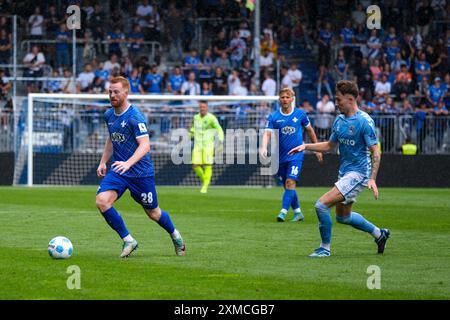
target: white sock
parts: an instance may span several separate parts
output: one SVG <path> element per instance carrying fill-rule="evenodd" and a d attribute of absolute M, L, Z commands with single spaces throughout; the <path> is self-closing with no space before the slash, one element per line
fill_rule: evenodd
<path fill-rule="evenodd" d="M 135 239 L 130 235 L 132 234 L 127 235 L 127 236 L 123 238 L 123 241 L 127 242 L 131 242 Z"/>
<path fill-rule="evenodd" d="M 301 212 L 300 208 L 298 208 L 293 210 L 295 211 L 293 212 L 297 213 L 301 213 Z"/>
<path fill-rule="evenodd" d="M 325 244 L 321 243 L 320 246 L 321 247 L 327 249 L 329 252 L 330 250 L 330 244 Z"/>
<path fill-rule="evenodd" d="M 287 214 L 287 210 L 285 209 L 281 209 L 280 213 Z"/>
<path fill-rule="evenodd" d="M 176 229 L 174 229 L 174 231 L 171 235 L 172 239 L 176 239 L 181 237 L 181 236 L 178 230 Z"/>
<path fill-rule="evenodd" d="M 377 227 L 375 227 L 373 233 L 372 231 L 372 236 L 376 239 L 378 239 L 381 235 L 381 230 Z"/>

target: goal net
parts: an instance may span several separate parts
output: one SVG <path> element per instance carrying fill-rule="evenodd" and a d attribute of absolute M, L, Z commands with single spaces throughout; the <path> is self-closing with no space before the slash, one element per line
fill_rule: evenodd
<path fill-rule="evenodd" d="M 198 111 L 198 102 L 205 99 L 208 103 L 209 111 L 216 116 L 226 135 L 222 147 L 216 148 L 211 185 L 247 185 L 260 186 L 277 185 L 273 175 L 273 159 L 261 159 L 258 153 L 267 115 L 278 107 L 278 96 L 183 96 L 161 95 L 130 95 L 128 99 L 130 103 L 138 107 L 146 117 L 151 144 L 151 155 L 155 169 L 155 178 L 157 185 L 201 185 L 192 169 L 191 156 L 193 141 L 189 139 L 189 131 L 194 116 Z M 29 94 L 27 103 L 23 103 L 18 123 L 17 154 L 15 165 L 15 184 L 42 185 L 98 185 L 100 181 L 96 172 L 108 133 L 102 114 L 110 107 L 108 95 L 80 94 Z"/>

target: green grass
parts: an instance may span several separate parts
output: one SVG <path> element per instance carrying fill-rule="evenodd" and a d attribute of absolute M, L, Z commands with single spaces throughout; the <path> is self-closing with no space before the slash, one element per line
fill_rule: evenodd
<path fill-rule="evenodd" d="M 95 187 L 75 188 L 0 188 L 0 299 L 450 299 L 450 189 L 381 189 L 380 199 L 376 202 L 368 190 L 359 196 L 355 209 L 378 226 L 391 228 L 392 235 L 384 255 L 378 255 L 372 237 L 350 227 L 334 223 L 332 249 L 332 257 L 325 259 L 312 259 L 307 257 L 320 242 L 313 204 L 327 189 L 321 188 L 297 188 L 306 220 L 302 223 L 276 223 L 275 219 L 280 205 L 281 189 L 235 188 L 211 188 L 206 196 L 200 194 L 198 188 L 158 187 L 159 204 L 171 214 L 173 221 L 187 242 L 188 253 L 184 258 L 175 256 L 172 244 L 166 232 L 148 218 L 127 192 L 116 204 L 133 236 L 140 242 L 140 248 L 127 260 L 120 260 L 121 241 L 105 222 L 95 207 Z M 52 260 L 47 253 L 48 240 L 57 235 L 67 236 L 74 243 L 74 254 L 69 260 Z M 66 288 L 67 268 L 72 264 L 81 268 L 81 290 L 70 290 Z M 367 289 L 367 267 L 375 264 L 381 268 L 381 290 Z"/>

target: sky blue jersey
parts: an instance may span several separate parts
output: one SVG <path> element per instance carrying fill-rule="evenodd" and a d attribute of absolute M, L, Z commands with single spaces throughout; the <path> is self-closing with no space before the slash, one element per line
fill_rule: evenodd
<path fill-rule="evenodd" d="M 267 119 L 266 126 L 266 130 L 270 130 L 279 129 L 279 163 L 289 162 L 295 160 L 303 160 L 304 156 L 304 152 L 297 153 L 293 155 L 289 155 L 287 154 L 291 149 L 303 144 L 303 128 L 309 126 L 310 122 L 306 114 L 303 110 L 294 107 L 290 114 L 284 115 L 280 109 L 270 114 Z"/>
<path fill-rule="evenodd" d="M 356 114 L 350 117 L 346 117 L 342 114 L 336 117 L 332 129 L 332 133 L 329 140 L 335 143 L 339 143 L 340 162 L 339 175 L 342 176 L 351 171 L 355 171 L 369 177 L 371 173 L 371 157 L 369 147 L 378 143 L 374 122 L 372 118 L 366 113 L 360 110 L 358 110 Z"/>
<path fill-rule="evenodd" d="M 107 110 L 104 114 L 104 119 L 107 125 L 113 147 L 112 162 L 117 161 L 127 161 L 134 153 L 138 147 L 138 143 L 137 139 L 148 135 L 147 124 L 144 116 L 137 107 L 130 105 L 131 106 L 120 115 L 116 115 L 113 108 Z M 122 175 L 128 177 L 145 177 L 154 176 L 154 171 L 152 161 L 149 152 Z"/>

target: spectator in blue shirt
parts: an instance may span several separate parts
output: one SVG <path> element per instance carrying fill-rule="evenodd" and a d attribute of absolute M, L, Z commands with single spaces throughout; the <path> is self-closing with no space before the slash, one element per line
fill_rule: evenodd
<path fill-rule="evenodd" d="M 107 36 L 107 40 L 109 45 L 108 49 L 109 55 L 114 54 L 116 54 L 120 59 L 122 56 L 122 52 L 120 46 L 121 43 L 125 41 L 125 36 L 121 30 L 119 29 L 121 28 L 115 28 L 114 32 L 108 32 Z"/>
<path fill-rule="evenodd" d="M 66 67 L 70 65 L 69 50 L 68 42 L 70 41 L 70 34 L 67 30 L 66 24 L 62 23 L 61 25 L 60 23 L 59 31 L 57 31 L 55 35 L 57 43 L 56 44 L 56 61 L 57 67 L 62 68 Z"/>
<path fill-rule="evenodd" d="M 342 80 L 347 80 L 348 78 L 348 70 L 349 66 L 345 58 L 344 52 L 345 51 L 341 49 L 338 53 L 338 56 L 336 60 L 334 70 L 335 70 L 336 78 L 337 81 Z"/>
<path fill-rule="evenodd" d="M 419 59 L 420 60 L 416 61 L 415 70 L 417 77 L 417 82 L 421 82 L 424 77 L 428 82 L 431 72 L 431 68 L 429 63 L 426 60 L 426 54 L 422 51 L 419 55 Z"/>
<path fill-rule="evenodd" d="M 449 114 L 448 110 L 445 105 L 444 101 L 441 100 L 434 108 L 433 111 L 435 118 L 434 135 L 436 139 L 437 147 L 438 151 L 440 149 L 442 144 L 444 133 L 445 133 L 447 129 L 448 121 L 447 117 Z"/>
<path fill-rule="evenodd" d="M 354 39 L 355 33 L 352 27 L 352 23 L 351 20 L 347 20 L 345 24 L 345 27 L 341 29 L 340 34 L 341 39 L 342 41 L 345 59 L 348 60 L 351 58 L 352 48 L 353 42 L 354 44 Z"/>
<path fill-rule="evenodd" d="M 147 74 L 144 81 L 144 85 L 147 89 L 145 90 L 149 93 L 156 94 L 160 94 L 161 92 L 161 88 L 163 77 L 159 74 L 158 73 L 158 69 L 156 65 L 155 65 L 151 67 L 151 72 Z"/>
<path fill-rule="evenodd" d="M 137 69 L 133 69 L 128 79 L 130 83 L 130 93 L 133 94 L 140 94 L 144 93 L 144 91 L 141 84 L 141 79 L 140 77 Z"/>
<path fill-rule="evenodd" d="M 183 74 L 180 66 L 175 66 L 173 73 L 169 76 L 168 87 L 168 91 L 172 94 L 180 94 L 181 92 L 181 87 L 182 85 L 186 80 Z"/>
<path fill-rule="evenodd" d="M 46 89 L 45 91 L 49 93 L 57 93 L 62 91 L 61 85 L 61 81 L 60 80 L 56 80 L 52 79 L 51 80 L 47 80 L 46 85 Z M 53 78 L 58 78 L 60 74 L 59 73 L 57 69 L 55 69 L 52 74 Z"/>
<path fill-rule="evenodd" d="M 319 66 L 320 65 L 324 66 L 328 68 L 330 62 L 331 56 L 331 45 L 333 41 L 333 36 L 334 38 L 333 32 L 331 28 L 331 23 L 327 22 L 324 28 L 319 31 L 319 37 L 318 42 L 319 46 L 318 59 Z"/>
<path fill-rule="evenodd" d="M 197 49 L 192 49 L 190 55 L 184 58 L 184 65 L 186 69 L 186 70 L 193 71 L 197 72 L 200 67 L 201 69 L 202 65 L 199 55 L 198 57 L 198 53 Z"/>
<path fill-rule="evenodd" d="M 447 88 L 442 85 L 441 84 L 441 78 L 437 76 L 434 80 L 434 84 L 433 85 L 429 87 L 427 97 L 428 101 L 430 102 L 433 107 L 437 107 L 437 105 L 441 102 L 443 102 L 443 100 L 446 94 Z"/>
<path fill-rule="evenodd" d="M 127 39 L 128 37 L 128 54 L 132 60 L 132 61 L 136 61 L 141 51 L 141 45 L 144 41 L 145 39 L 144 34 L 141 30 L 141 28 L 138 23 L 133 26 L 132 32 L 129 33 Z"/>
<path fill-rule="evenodd" d="M 104 69 L 104 64 L 105 63 L 101 62 L 98 64 L 98 68 L 95 70 L 94 75 L 102 79 L 106 82 L 108 80 L 110 73 L 109 71 Z"/>

